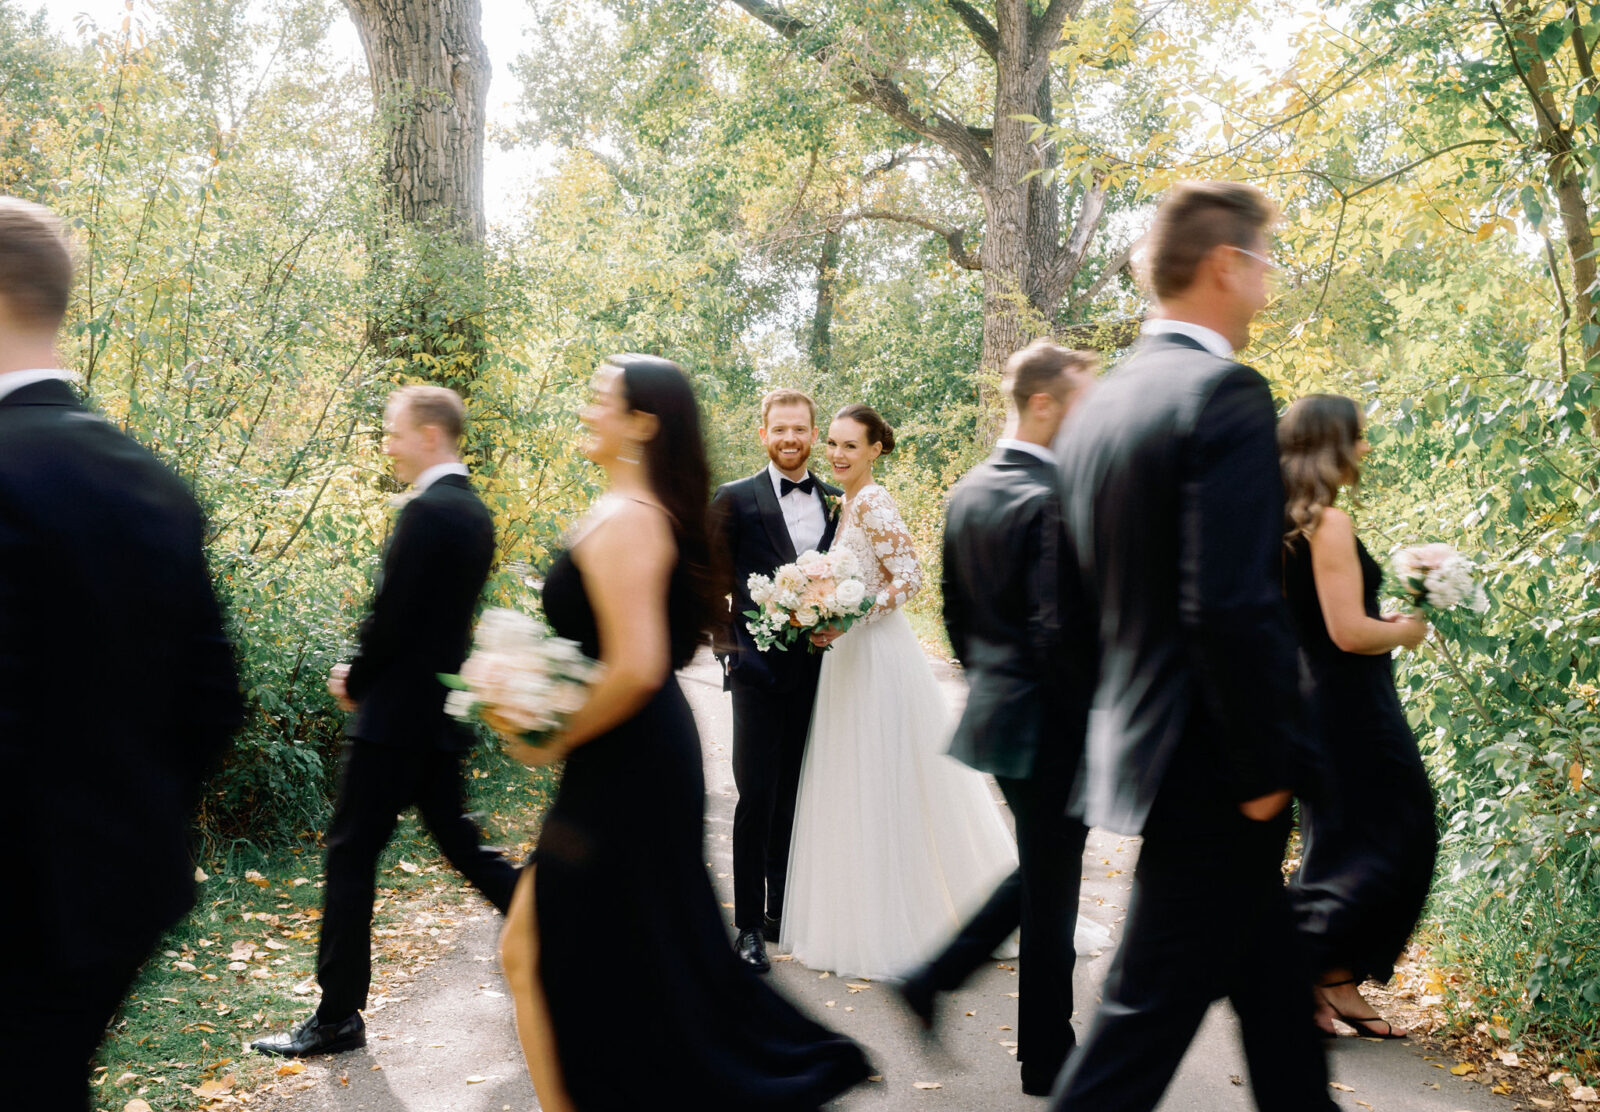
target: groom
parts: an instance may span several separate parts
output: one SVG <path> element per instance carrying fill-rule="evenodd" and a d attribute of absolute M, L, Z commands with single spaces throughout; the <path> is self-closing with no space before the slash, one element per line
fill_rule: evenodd
<path fill-rule="evenodd" d="M 517 871 L 499 854 L 479 845 L 479 831 L 464 814 L 461 751 L 471 745 L 471 735 L 443 713 L 446 692 L 437 674 L 457 672 L 467 652 L 476 603 L 494 557 L 492 517 L 473 491 L 458 453 L 465 415 L 461 397 L 444 387 L 413 385 L 392 393 L 384 415 L 384 447 L 397 478 L 415 491 L 398 516 L 354 660 L 334 667 L 327 686 L 344 710 L 351 713 L 334 816 L 327 833 L 326 889 L 317 974 L 323 994 L 317 1011 L 289 1030 L 252 1043 L 263 1052 L 291 1057 L 342 1051 L 366 1045 L 362 1015 L 370 982 L 370 934 L 376 867 L 401 812 L 413 805 L 451 863 L 503 913 L 510 902 Z"/>
<path fill-rule="evenodd" d="M 1270 202 L 1247 184 L 1209 182 L 1181 184 L 1162 202 L 1146 240 L 1148 278 L 1159 306 L 1132 355 L 1105 379 L 1070 419 L 1060 464 L 1065 532 L 1086 599 L 1098 616 L 1098 679 L 1087 739 L 1086 822 L 1143 838 L 1124 934 L 1089 1033 L 1056 1084 L 1051 1108 L 1063 1112 L 1154 1109 L 1212 1001 L 1226 995 L 1237 1013 L 1256 1106 L 1263 1112 L 1334 1112 L 1313 1018 L 1310 972 L 1299 953 L 1280 868 L 1288 826 L 1290 760 L 1300 727 L 1295 647 L 1281 595 L 1280 568 L 1284 510 L 1272 396 L 1264 377 L 1234 357 L 1249 341 L 1251 320 L 1268 302 Z"/>
<path fill-rule="evenodd" d="M 739 958 L 760 973 L 771 968 L 764 943 L 779 932 L 791 833 L 801 765 L 819 677 L 821 656 L 801 649 L 758 651 L 745 626 L 744 611 L 755 609 L 746 586 L 751 573 L 767 574 L 809 549 L 826 550 L 837 522 L 828 501 L 841 493 L 812 476 L 806 467 L 816 436 L 814 402 L 800 391 L 779 389 L 763 397 L 760 437 L 769 457 L 769 465 L 750 477 L 721 486 L 712 501 L 712 517 L 731 572 L 732 613 L 715 647 L 733 703 L 733 769 L 738 796 L 733 829 L 736 947 Z"/>

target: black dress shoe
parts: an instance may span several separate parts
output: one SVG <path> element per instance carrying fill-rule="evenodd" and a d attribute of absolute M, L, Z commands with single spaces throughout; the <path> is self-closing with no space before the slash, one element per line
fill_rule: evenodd
<path fill-rule="evenodd" d="M 320 1023 L 314 1013 L 287 1031 L 254 1041 L 251 1047 L 264 1053 L 288 1057 L 303 1057 L 316 1054 L 341 1052 L 364 1047 L 366 1043 L 363 1019 L 358 1012 L 338 1023 Z"/>
<path fill-rule="evenodd" d="M 935 995 L 934 990 L 918 977 L 914 976 L 893 987 L 902 1002 L 916 1017 L 924 1031 L 932 1031 L 934 1024 L 934 1011 Z"/>
<path fill-rule="evenodd" d="M 747 929 L 741 931 L 737 937 L 735 947 L 738 958 L 759 973 L 767 973 L 770 969 L 770 962 L 765 949 L 762 930 L 756 929 Z"/>

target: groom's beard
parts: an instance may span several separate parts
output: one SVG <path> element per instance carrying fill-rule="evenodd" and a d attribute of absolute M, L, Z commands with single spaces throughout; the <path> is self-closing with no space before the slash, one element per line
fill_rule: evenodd
<path fill-rule="evenodd" d="M 786 462 L 780 445 L 770 443 L 766 445 L 768 455 L 771 462 L 781 470 L 806 469 L 811 459 L 812 450 L 810 446 L 799 448 L 797 462 Z"/>

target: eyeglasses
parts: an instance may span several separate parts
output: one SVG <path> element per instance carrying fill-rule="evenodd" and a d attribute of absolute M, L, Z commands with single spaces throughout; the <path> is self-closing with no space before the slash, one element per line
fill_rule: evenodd
<path fill-rule="evenodd" d="M 1249 257 L 1259 262 L 1269 271 L 1277 271 L 1281 269 L 1272 259 L 1256 252 L 1232 245 L 1227 245 L 1231 249 Z"/>

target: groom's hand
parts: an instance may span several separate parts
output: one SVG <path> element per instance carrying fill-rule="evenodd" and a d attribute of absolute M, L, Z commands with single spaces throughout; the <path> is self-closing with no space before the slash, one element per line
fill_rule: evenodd
<path fill-rule="evenodd" d="M 347 681 L 351 666 L 347 663 L 341 663 L 334 666 L 330 671 L 327 683 L 327 688 L 329 692 L 336 700 L 342 710 L 353 713 L 357 708 L 357 704 L 348 696 Z"/>
<path fill-rule="evenodd" d="M 1248 819 L 1259 822 L 1269 821 L 1277 816 L 1289 802 L 1292 793 L 1288 788 L 1239 803 L 1240 812 Z"/>

